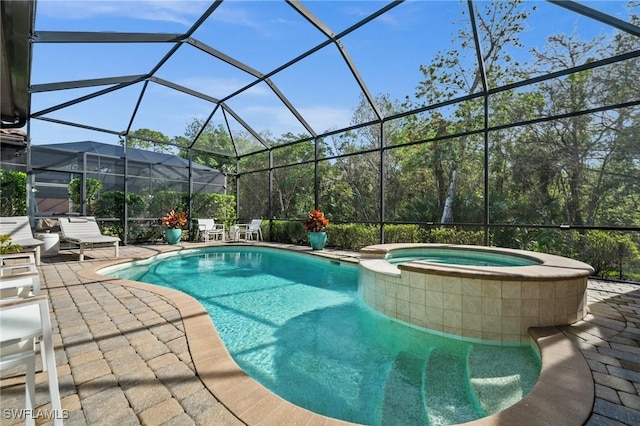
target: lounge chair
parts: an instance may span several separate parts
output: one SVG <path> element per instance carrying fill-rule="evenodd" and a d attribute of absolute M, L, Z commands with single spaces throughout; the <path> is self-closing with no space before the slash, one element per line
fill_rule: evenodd
<path fill-rule="evenodd" d="M 252 240 L 255 234 L 256 240 L 262 240 L 261 224 L 262 220 L 260 219 L 253 219 L 249 225 L 245 227 L 240 227 L 239 234 L 244 236 L 246 240 Z"/>
<path fill-rule="evenodd" d="M 118 258 L 118 254 L 120 238 L 110 236 L 102 235 L 95 218 L 91 216 L 84 217 L 59 217 L 59 223 L 63 240 L 73 244 L 77 244 L 80 248 L 79 261 L 84 261 L 84 249 L 87 247 L 113 246 L 115 250 L 115 257 Z"/>
<path fill-rule="evenodd" d="M 0 234 L 8 234 L 11 238 L 11 243 L 21 246 L 23 251 L 35 251 L 35 261 L 37 266 L 40 266 L 41 249 L 41 245 L 44 244 L 44 241 L 34 238 L 30 224 L 29 216 L 16 216 L 14 217 L 0 217 Z"/>
<path fill-rule="evenodd" d="M 198 227 L 200 238 L 207 242 L 211 239 L 217 239 L 219 236 L 222 241 L 225 241 L 226 238 L 225 233 L 226 235 L 224 224 L 216 224 L 214 219 L 197 219 L 198 223 Z"/>

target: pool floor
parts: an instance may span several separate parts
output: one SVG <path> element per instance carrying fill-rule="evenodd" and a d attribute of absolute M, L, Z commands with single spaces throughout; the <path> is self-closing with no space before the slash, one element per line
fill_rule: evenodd
<path fill-rule="evenodd" d="M 227 248 L 185 256 L 176 256 L 144 267 L 114 273 L 119 277 L 155 283 L 182 291 L 198 299 L 211 316 L 231 356 L 249 375 L 277 394 L 298 405 L 327 416 L 364 424 L 450 424 L 476 419 L 501 410 L 517 402 L 530 390 L 538 376 L 540 366 L 537 357 L 529 347 L 502 347 L 476 344 L 437 336 L 388 318 L 361 304 L 357 296 L 357 268 L 350 265 L 341 266 L 295 254 L 252 249 Z"/>

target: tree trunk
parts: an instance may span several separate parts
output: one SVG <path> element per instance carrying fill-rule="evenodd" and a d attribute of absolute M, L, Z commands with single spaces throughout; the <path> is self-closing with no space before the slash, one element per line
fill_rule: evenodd
<path fill-rule="evenodd" d="M 453 222 L 453 203 L 455 195 L 456 189 L 457 173 L 457 169 L 454 169 L 451 174 L 451 178 L 448 191 L 447 197 L 445 201 L 441 219 L 441 223 L 448 223 Z"/>

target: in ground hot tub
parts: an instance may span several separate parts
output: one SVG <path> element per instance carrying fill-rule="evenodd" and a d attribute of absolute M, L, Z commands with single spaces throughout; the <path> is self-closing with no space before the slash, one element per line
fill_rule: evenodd
<path fill-rule="evenodd" d="M 516 344 L 527 342 L 529 338 L 527 331 L 529 327 L 565 325 L 581 320 L 585 316 L 587 279 L 594 271 L 592 267 L 582 262 L 558 256 L 527 251 L 492 247 L 434 244 L 383 244 L 364 247 L 361 251 L 359 290 L 361 297 L 367 304 L 391 317 L 432 330 L 473 339 L 497 341 Z"/>

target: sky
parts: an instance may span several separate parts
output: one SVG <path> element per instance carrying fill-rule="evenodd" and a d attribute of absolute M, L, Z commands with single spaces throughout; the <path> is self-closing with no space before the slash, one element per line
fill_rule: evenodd
<path fill-rule="evenodd" d="M 469 28 L 464 16 L 467 2 L 453 1 L 408 0 L 340 40 L 369 91 L 375 96 L 386 94 L 393 100 L 415 99 L 416 86 L 424 78 L 419 66 L 430 63 L 438 51 L 446 51 L 459 30 Z M 191 37 L 263 74 L 269 73 L 326 40 L 325 36 L 284 1 L 276 0 L 259 1 L 225 0 Z M 80 31 L 160 33 L 184 34 L 209 6 L 211 2 L 174 0 L 116 1 L 85 0 L 79 1 L 37 0 L 36 31 Z M 270 79 L 317 133 L 350 126 L 362 92 L 338 48 L 331 44 L 296 64 L 273 75 Z M 137 44 L 71 44 L 35 43 L 33 53 L 32 86 L 47 83 L 146 74 L 170 51 L 173 43 Z M 254 77 L 215 58 L 188 44 L 183 44 L 154 76 L 222 100 L 252 82 Z M 206 119 L 216 104 L 190 96 L 153 82 L 146 89 L 131 129 L 146 128 L 160 131 L 170 138 L 184 135 L 186 126 L 195 118 Z M 548 36 L 559 32 L 576 34 L 583 39 L 612 34 L 609 27 L 543 1 L 529 1 L 526 7 L 536 6 L 522 36 L 526 48 L 511 48 L 509 53 L 523 62 L 531 61 L 530 48 L 543 49 Z M 141 83 L 43 115 L 52 119 L 77 122 L 89 126 L 120 132 L 126 130 L 143 88 Z M 225 101 L 226 105 L 257 132 L 269 131 L 276 136 L 287 132 L 302 133 L 306 130 L 285 107 L 268 85 L 261 83 Z M 384 1 L 316 1 L 303 1 L 304 5 L 336 35 L 390 2 Z M 39 120 L 31 120 L 29 134 L 34 145 L 90 140 L 118 144 L 117 135 L 85 130 Z M 100 87 L 33 93 L 32 114 L 108 87 Z M 626 1 L 581 2 L 627 20 Z M 234 117 L 216 112 L 213 124 L 229 124 L 233 130 L 243 130 Z M 462 53 L 463 60 L 472 61 L 473 57 Z"/>

